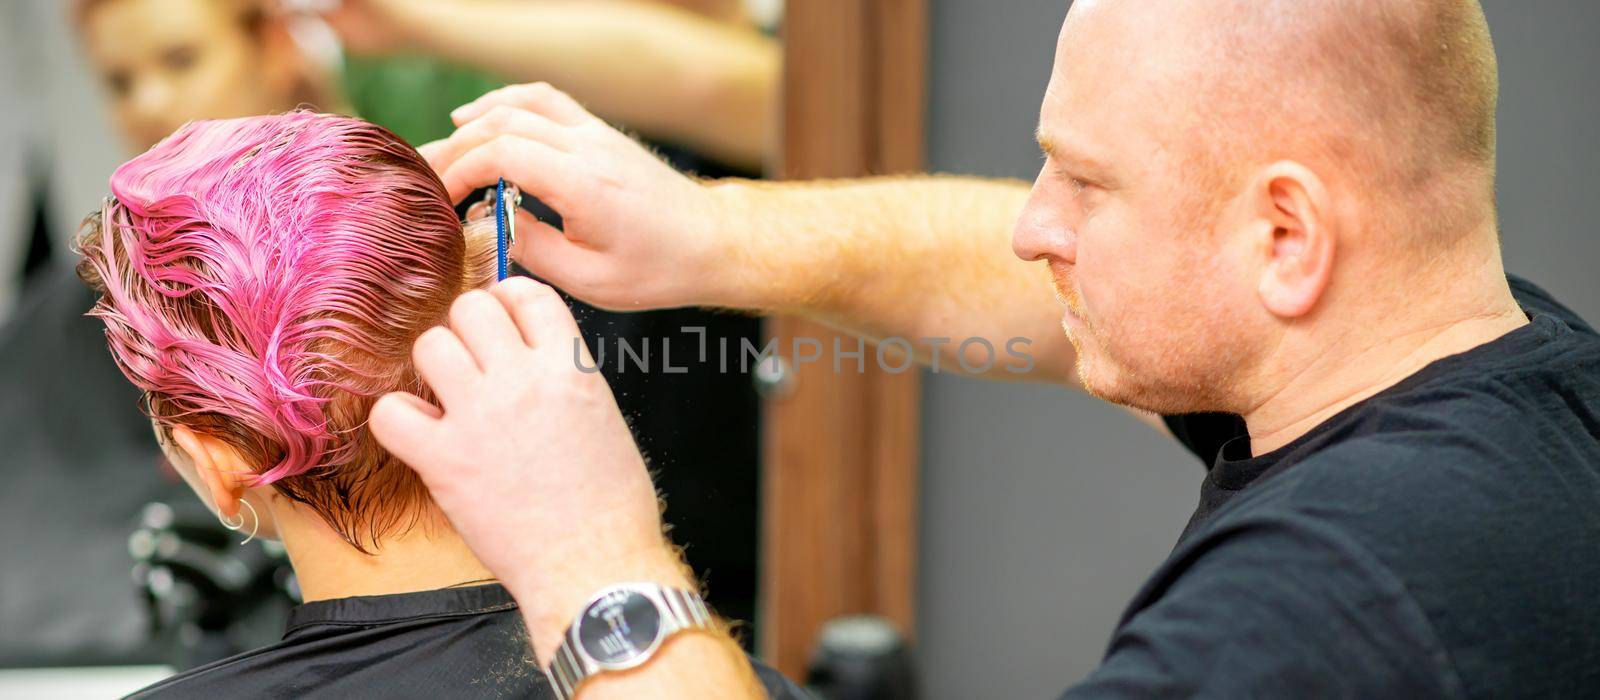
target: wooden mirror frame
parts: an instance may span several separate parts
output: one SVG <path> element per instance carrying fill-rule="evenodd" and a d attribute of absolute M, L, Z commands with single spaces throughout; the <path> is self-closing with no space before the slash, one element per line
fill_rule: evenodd
<path fill-rule="evenodd" d="M 830 360 L 797 370 L 793 391 L 764 402 L 759 654 L 791 678 L 802 679 L 821 624 L 841 614 L 877 614 L 892 620 L 909 639 L 915 628 L 920 368 L 892 374 L 878 367 L 869 344 L 865 373 L 856 374 L 854 360 L 845 363 L 845 372 L 833 373 Z M 924 164 L 927 18 L 926 0 L 802 0 L 787 2 L 783 26 L 784 66 L 778 154 L 772 174 L 781 180 L 921 172 Z M 819 338 L 826 358 L 838 333 L 815 322 L 780 316 L 766 322 L 766 336 L 778 340 L 778 354 L 788 359 L 793 337 Z M 854 351 L 856 341 L 847 338 L 842 347 Z"/>

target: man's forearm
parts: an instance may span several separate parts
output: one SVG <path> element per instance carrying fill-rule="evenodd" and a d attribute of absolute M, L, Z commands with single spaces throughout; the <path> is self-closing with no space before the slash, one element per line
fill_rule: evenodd
<path fill-rule="evenodd" d="M 622 672 L 603 674 L 585 683 L 577 697 L 583 700 L 630 700 L 641 698 L 668 700 L 752 700 L 766 696 L 739 647 L 724 635 L 697 631 L 682 633 L 668 639 L 649 662 L 640 667 Z"/>
<path fill-rule="evenodd" d="M 996 367 L 985 376 L 1061 382 L 1073 382 L 1073 352 L 1060 327 L 1061 314 L 1045 266 L 1020 260 L 1011 253 L 1010 232 L 1028 194 L 1027 185 L 1017 181 L 937 176 L 800 183 L 720 182 L 713 189 L 739 213 L 728 220 L 723 236 L 739 243 L 728 268 L 738 271 L 726 295 L 739 307 L 808 316 L 872 338 L 902 337 L 911 343 L 925 363 L 933 360 L 929 348 L 940 347 L 941 369 L 959 373 L 957 351 L 963 339 L 982 338 L 992 346 Z M 969 366 L 982 366 L 987 349 L 976 343 L 968 344 Z M 924 338 L 949 339 L 948 343 L 923 343 Z M 1030 364 L 1034 365 L 1024 374 L 1008 374 Z M 1007 343 L 1019 352 L 1007 354 Z"/>

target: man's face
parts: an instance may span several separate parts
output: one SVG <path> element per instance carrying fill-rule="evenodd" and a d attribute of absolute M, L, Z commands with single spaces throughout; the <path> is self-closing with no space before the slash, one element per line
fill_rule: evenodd
<path fill-rule="evenodd" d="M 294 106 L 273 77 L 280 66 L 266 65 L 277 58 L 265 51 L 260 38 L 251 34 L 242 19 L 239 4 L 222 0 L 110 0 L 95 5 L 86 15 L 83 30 L 88 51 L 107 88 L 119 127 L 132 148 L 143 151 L 190 120 L 237 117 L 288 110 Z"/>
<path fill-rule="evenodd" d="M 1185 133 L 1184 98 L 1169 79 L 1150 67 L 1163 65 L 1161 40 L 1149 37 L 1122 6 L 1110 10 L 1079 0 L 1064 27 L 1052 78 L 1041 110 L 1040 139 L 1047 158 L 1014 232 L 1013 247 L 1020 258 L 1046 262 L 1065 308 L 1062 326 L 1077 350 L 1079 376 L 1088 391 L 1111 401 L 1160 412 L 1226 409 L 1240 366 L 1250 359 L 1245 351 L 1251 290 L 1244 251 L 1230 250 L 1227 237 L 1214 231 L 1219 193 L 1186 146 L 1204 134 Z"/>

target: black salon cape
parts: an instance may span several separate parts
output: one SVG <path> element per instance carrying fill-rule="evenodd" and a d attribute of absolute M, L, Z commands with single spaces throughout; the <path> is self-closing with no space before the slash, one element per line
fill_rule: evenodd
<path fill-rule="evenodd" d="M 185 672 L 135 693 L 129 698 L 194 699 L 236 698 L 423 699 L 474 698 L 554 698 L 552 691 L 532 660 L 525 629 L 515 602 L 503 586 L 494 584 L 402 594 L 346 598 L 303 604 L 292 610 L 284 638 L 278 643 Z M 780 700 L 808 698 L 774 670 L 752 661 L 770 696 Z"/>
<path fill-rule="evenodd" d="M 1167 418 L 1173 433 L 1212 466 L 1202 486 L 1199 507 L 1170 557 L 1139 591 L 1118 626 L 1102 666 L 1064 697 L 1600 698 L 1600 339 L 1592 328 L 1535 286 L 1515 278 L 1511 286 L 1532 323 L 1463 354 L 1439 360 L 1397 385 L 1340 413 L 1282 449 L 1252 459 L 1244 424 L 1237 417 L 1210 415 Z"/>

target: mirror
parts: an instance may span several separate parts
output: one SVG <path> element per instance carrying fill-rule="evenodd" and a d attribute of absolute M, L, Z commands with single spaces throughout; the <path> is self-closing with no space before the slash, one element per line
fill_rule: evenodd
<path fill-rule="evenodd" d="M 181 670 L 277 640 L 298 588 L 282 549 L 255 542 L 241 549 L 163 460 L 133 389 L 110 358 L 99 322 L 82 316 L 96 297 L 75 278 L 69 241 L 79 218 L 101 200 L 110 170 L 190 121 L 282 112 L 301 107 L 362 117 L 418 145 L 450 134 L 452 109 L 504 84 L 545 80 L 570 93 L 602 118 L 640 136 L 674 166 L 703 177 L 762 177 L 775 161 L 782 69 L 781 2 L 752 0 L 635 0 L 627 2 L 312 0 L 81 0 L 71 3 L 15 3 L 0 13 L 20 37 L 7 48 L 10 65 L 43 65 L 37 85 L 49 98 L 26 102 L 31 127 L 19 149 L 33 160 L 19 166 L 18 210 L 41 212 L 0 230 L 0 260 L 18 263 L 0 283 L 19 299 L 0 334 L 0 414 L 9 418 L 0 435 L 8 446 L 0 557 L 43 563 L 6 581 L 0 667 L 149 664 Z M 747 316 L 694 309 L 618 315 L 574 303 L 575 313 L 603 368 L 669 501 L 666 518 L 693 567 L 707 579 L 710 603 L 725 617 L 748 622 L 746 643 L 761 635 L 757 610 L 760 542 L 761 404 L 751 376 L 691 361 L 700 341 L 760 344 L 761 321 Z M 173 542 L 218 561 L 221 569 L 188 566 L 173 558 Z M 70 158 L 56 143 L 90 143 L 94 158 Z M 252 583 L 236 591 L 224 584 L 241 566 Z M 70 201 L 71 219 L 53 209 L 55 200 Z"/>

